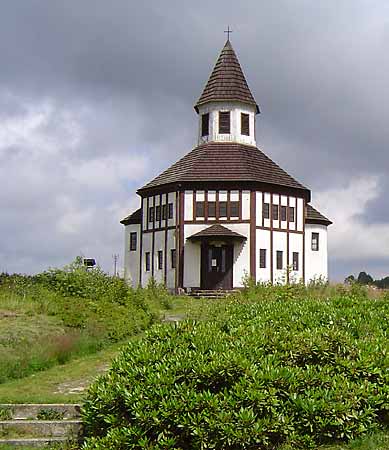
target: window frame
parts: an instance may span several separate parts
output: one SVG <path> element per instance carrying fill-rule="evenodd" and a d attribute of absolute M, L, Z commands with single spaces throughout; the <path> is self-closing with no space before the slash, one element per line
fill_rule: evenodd
<path fill-rule="evenodd" d="M 262 213 L 263 219 L 270 219 L 270 204 L 268 202 L 264 202 L 263 205 L 263 209 Z"/>
<path fill-rule="evenodd" d="M 156 222 L 160 222 L 161 218 L 161 205 L 156 205 L 155 208 L 155 220 Z"/>
<path fill-rule="evenodd" d="M 168 203 L 168 219 L 173 219 L 174 211 L 173 207 L 173 203 Z"/>
<path fill-rule="evenodd" d="M 288 221 L 292 223 L 296 222 L 295 221 L 295 207 L 293 207 L 289 206 L 288 209 Z"/>
<path fill-rule="evenodd" d="M 130 232 L 129 237 L 129 251 L 136 251 L 137 249 L 137 232 Z M 133 240 L 133 239 L 135 236 L 135 244 Z"/>
<path fill-rule="evenodd" d="M 170 253 L 171 261 L 171 267 L 172 269 L 176 269 L 177 263 L 177 256 L 176 249 L 171 249 Z"/>
<path fill-rule="evenodd" d="M 154 212 L 154 206 L 149 206 L 148 217 L 148 222 L 150 223 L 154 223 L 154 217 L 155 219 Z"/>
<path fill-rule="evenodd" d="M 158 270 L 162 270 L 163 268 L 163 252 L 162 250 L 158 250 L 157 259 L 158 263 L 157 268 L 158 266 Z"/>
<path fill-rule="evenodd" d="M 163 204 L 162 207 L 161 217 L 164 222 L 167 218 L 167 204 Z"/>
<path fill-rule="evenodd" d="M 311 235 L 311 251 L 319 251 L 320 246 L 319 245 L 319 239 L 320 234 L 317 232 L 312 232 Z"/>
<path fill-rule="evenodd" d="M 293 252 L 292 255 L 292 265 L 293 271 L 299 271 L 299 252 Z"/>
<path fill-rule="evenodd" d="M 208 201 L 208 215 L 207 213 L 208 218 L 216 218 L 216 201 Z"/>
<path fill-rule="evenodd" d="M 221 134 L 231 134 L 231 111 L 219 111 L 219 126 L 218 133 Z"/>
<path fill-rule="evenodd" d="M 286 220 L 287 222 L 287 206 L 281 205 L 280 209 L 281 214 L 280 215 L 281 221 L 285 222 Z"/>
<path fill-rule="evenodd" d="M 268 249 L 260 249 L 259 258 L 259 267 L 260 269 L 264 269 L 266 268 L 267 250 Z"/>
<path fill-rule="evenodd" d="M 145 270 L 146 272 L 150 272 L 151 263 L 150 252 L 145 252 Z"/>
<path fill-rule="evenodd" d="M 201 119 L 201 137 L 209 136 L 209 124 L 210 114 L 208 113 L 203 113 Z"/>
<path fill-rule="evenodd" d="M 277 204 L 272 204 L 272 209 L 271 207 L 272 213 L 272 220 L 277 220 L 278 222 L 279 218 L 279 205 Z M 275 213 L 276 211 L 276 215 Z"/>
<path fill-rule="evenodd" d="M 240 216 L 240 202 L 239 200 L 237 201 L 230 201 L 230 218 L 239 218 Z M 234 210 L 236 210 L 236 214 L 235 215 Z"/>
<path fill-rule="evenodd" d="M 196 201 L 195 204 L 195 214 L 196 218 L 205 218 L 205 201 Z M 201 209 L 200 214 L 199 212 L 199 208 Z"/>
<path fill-rule="evenodd" d="M 283 270 L 283 251 L 279 250 L 277 250 L 276 253 L 276 269 L 279 270 Z"/>
<path fill-rule="evenodd" d="M 243 113 L 242 111 L 241 116 L 241 135 L 248 136 L 250 136 L 250 115 L 247 113 Z"/>
<path fill-rule="evenodd" d="M 227 218 L 228 216 L 228 202 L 226 201 L 219 201 L 219 218 Z M 222 210 L 223 208 L 223 212 L 222 214 Z"/>

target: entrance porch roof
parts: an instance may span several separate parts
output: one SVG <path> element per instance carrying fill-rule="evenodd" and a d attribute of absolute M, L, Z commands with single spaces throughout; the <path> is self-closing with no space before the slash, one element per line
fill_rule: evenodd
<path fill-rule="evenodd" d="M 214 224 L 207 228 L 188 237 L 189 240 L 193 241 L 197 241 L 213 239 L 225 239 L 242 241 L 247 239 L 246 237 L 223 226 L 219 224 Z"/>

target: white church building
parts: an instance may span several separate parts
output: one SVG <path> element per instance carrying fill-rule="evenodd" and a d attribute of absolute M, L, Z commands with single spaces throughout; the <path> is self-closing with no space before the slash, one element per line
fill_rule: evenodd
<path fill-rule="evenodd" d="M 140 208 L 121 221 L 125 230 L 125 278 L 134 286 L 146 286 L 152 277 L 159 283 L 164 283 L 169 290 L 228 290 L 242 287 L 245 277 L 249 276 L 258 282 L 275 283 L 302 280 L 306 283 L 319 277 L 328 279 L 327 248 L 327 228 L 332 222 L 311 206 L 311 192 L 256 147 L 255 123 L 259 108 L 251 92 L 231 43 L 227 40 L 201 96 L 194 107 L 198 117 L 198 145 L 169 168 L 137 191 L 140 198 Z"/>

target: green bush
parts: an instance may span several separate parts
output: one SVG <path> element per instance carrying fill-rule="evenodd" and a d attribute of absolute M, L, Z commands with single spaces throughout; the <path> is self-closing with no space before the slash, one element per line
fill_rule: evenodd
<path fill-rule="evenodd" d="M 175 326 L 157 325 L 140 341 L 129 343 L 113 364 L 109 372 L 100 378 L 90 388 L 83 410 L 86 437 L 85 449 L 275 449 L 285 445 L 294 448 L 315 448 L 319 445 L 337 441 L 347 441 L 388 425 L 389 395 L 387 332 L 388 300 L 373 301 L 349 292 L 326 300 L 313 298 L 312 292 L 304 288 L 307 299 L 301 299 L 303 289 L 250 287 L 243 296 L 215 304 L 211 321 L 186 321 Z M 263 294 L 254 300 L 252 289 Z"/>

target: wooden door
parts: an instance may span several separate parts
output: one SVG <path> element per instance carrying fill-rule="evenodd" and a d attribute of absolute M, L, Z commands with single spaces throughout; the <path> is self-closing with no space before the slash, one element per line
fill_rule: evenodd
<path fill-rule="evenodd" d="M 209 290 L 226 289 L 232 289 L 233 285 L 233 245 L 228 245 L 218 246 L 203 244 L 202 246 L 201 259 L 201 288 Z"/>

